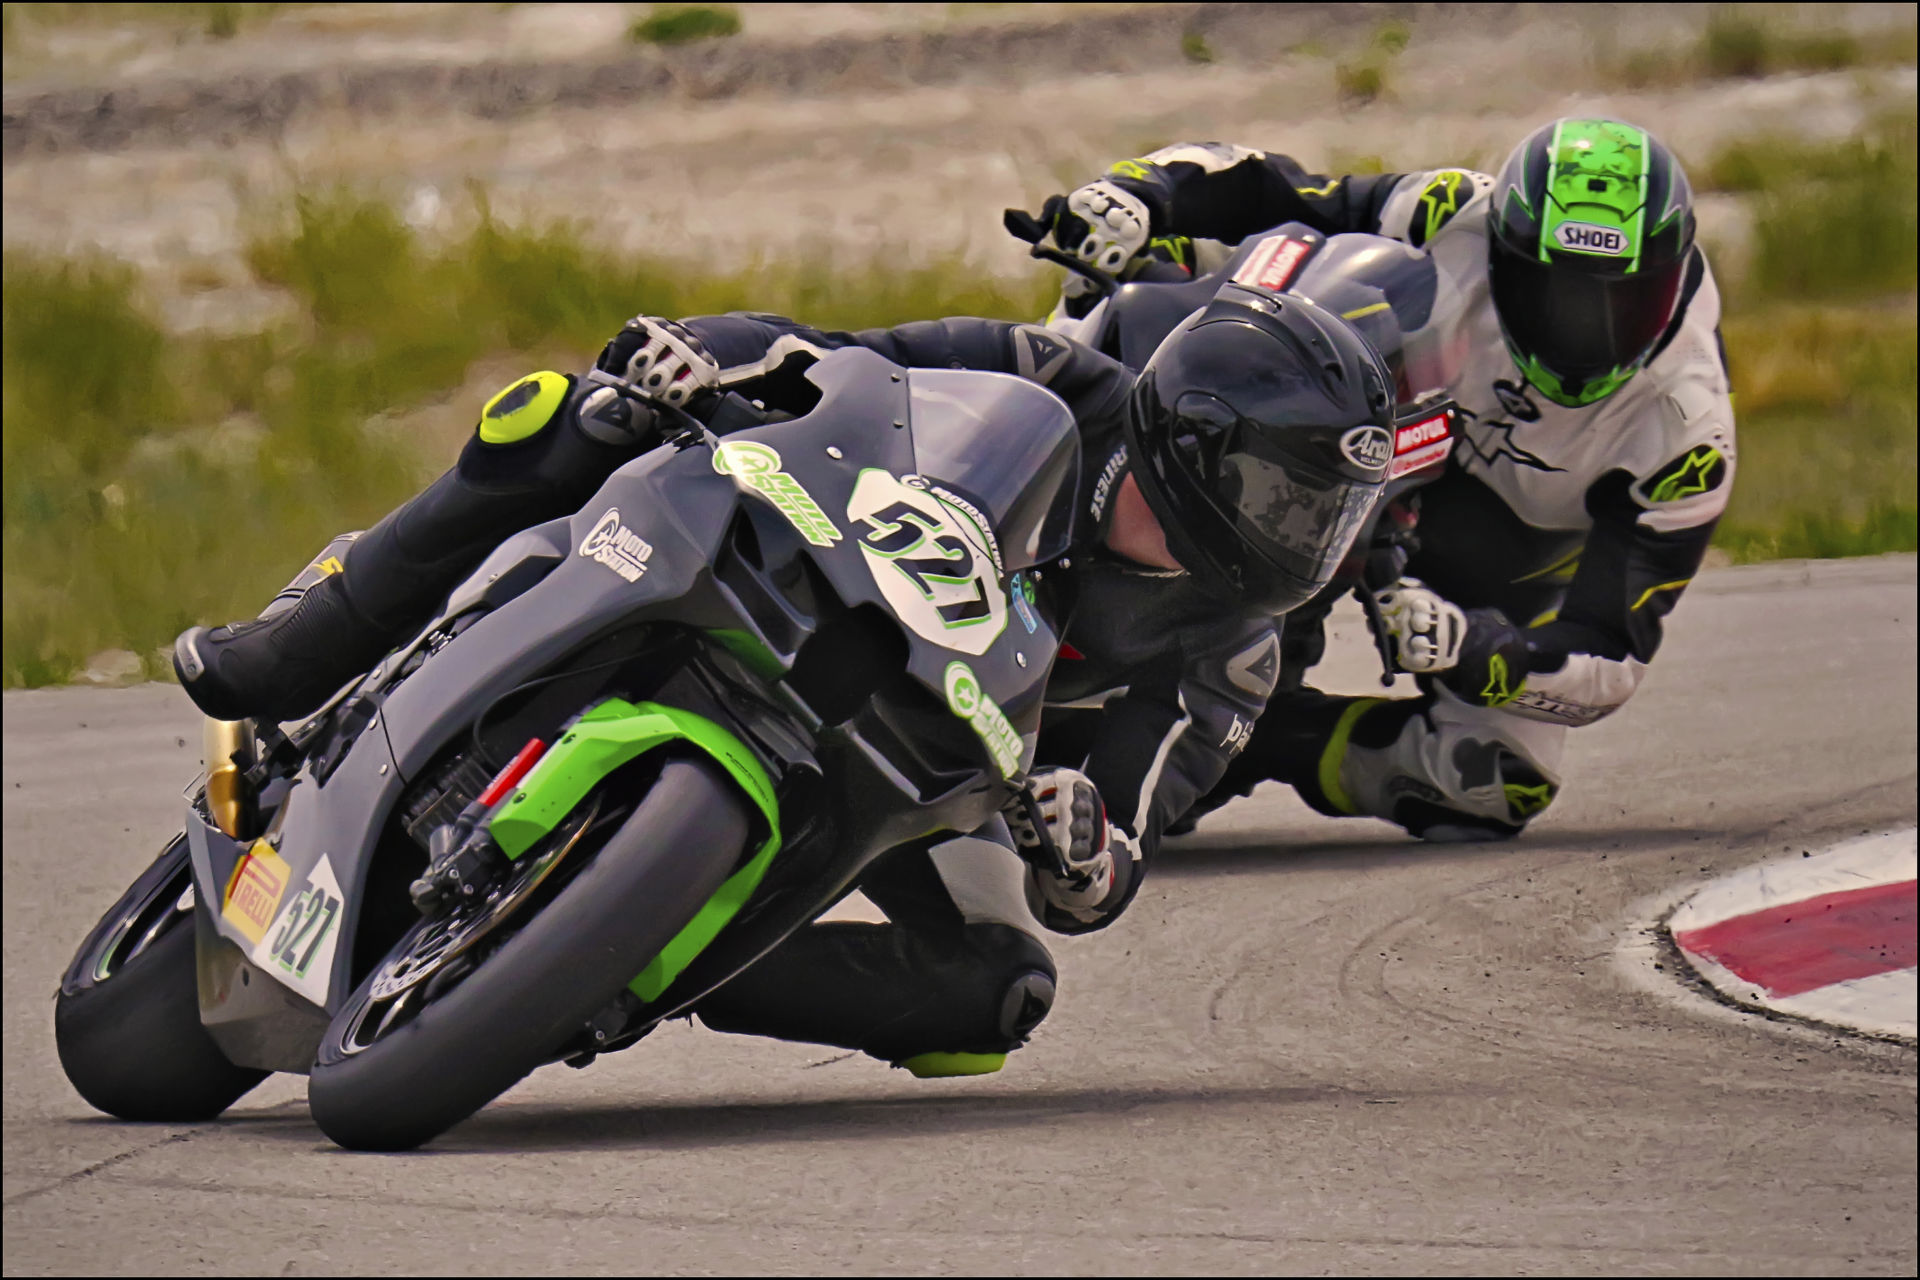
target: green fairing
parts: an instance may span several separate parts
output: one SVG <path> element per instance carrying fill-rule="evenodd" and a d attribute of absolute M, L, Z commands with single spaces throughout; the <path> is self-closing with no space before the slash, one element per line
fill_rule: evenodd
<path fill-rule="evenodd" d="M 687 711 L 650 703 L 634 704 L 615 698 L 602 703 L 583 715 L 529 773 L 503 811 L 490 820 L 489 832 L 510 858 L 518 858 L 553 829 L 610 772 L 647 751 L 670 741 L 687 741 L 713 757 L 733 777 L 766 818 L 769 836 L 754 857 L 727 879 L 690 922 L 628 986 L 645 1000 L 655 1000 L 735 915 L 758 886 L 781 843 L 777 798 L 766 770 L 736 737 L 712 721 Z"/>
<path fill-rule="evenodd" d="M 1645 242 L 1644 229 L 1650 146 L 1644 131 L 1618 122 L 1602 120 L 1566 120 L 1557 124 L 1550 147 L 1546 190 L 1548 197 L 1541 226 L 1539 254 L 1542 262 L 1552 261 L 1548 251 L 1573 252 L 1558 242 L 1555 231 L 1563 223 L 1576 222 L 1618 230 L 1626 239 L 1626 254 L 1628 258 L 1627 274 L 1637 271 Z"/>

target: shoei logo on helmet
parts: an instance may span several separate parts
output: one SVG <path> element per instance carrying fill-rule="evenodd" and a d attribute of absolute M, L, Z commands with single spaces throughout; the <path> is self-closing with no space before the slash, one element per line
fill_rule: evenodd
<path fill-rule="evenodd" d="M 1232 278 L 1235 283 L 1276 292 L 1283 290 L 1313 248 L 1311 243 L 1279 234 L 1262 240 Z"/>
<path fill-rule="evenodd" d="M 1557 225 L 1554 230 L 1554 238 L 1562 248 L 1572 251 L 1599 255 L 1622 256 L 1628 253 L 1628 236 L 1621 230 L 1590 223 L 1567 221 Z"/>
<path fill-rule="evenodd" d="M 618 508 L 610 508 L 599 519 L 579 547 L 579 554 L 609 568 L 629 583 L 636 582 L 646 571 L 653 547 L 620 521 Z"/>
<path fill-rule="evenodd" d="M 1354 466 L 1368 470 L 1377 470 L 1386 466 L 1394 454 L 1394 443 L 1388 433 L 1380 427 L 1368 425 L 1350 429 L 1340 439 L 1340 450 Z"/>

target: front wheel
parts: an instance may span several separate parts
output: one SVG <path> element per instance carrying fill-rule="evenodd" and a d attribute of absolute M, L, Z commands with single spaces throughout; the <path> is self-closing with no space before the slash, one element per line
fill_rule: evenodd
<path fill-rule="evenodd" d="M 314 1119 L 325 1134 L 344 1148 L 398 1151 L 417 1147 L 472 1114 L 550 1058 L 637 975 L 693 917 L 731 873 L 750 835 L 750 809 L 734 783 L 711 760 L 689 759 L 668 762 L 643 800 L 560 890 L 530 914 L 502 943 L 491 937 L 446 962 L 451 943 L 432 920 L 415 927 L 353 993 L 329 1025 L 312 1069 L 308 1097 Z"/>
<path fill-rule="evenodd" d="M 81 945 L 62 980 L 55 1008 L 55 1042 L 64 1073 L 83 1099 L 98 1110 L 126 1120 L 160 1122 L 200 1121 L 215 1118 L 270 1073 L 232 1064 L 217 1047 L 199 1019 L 191 868 L 184 834 L 170 842 L 157 859 L 101 919 Z"/>

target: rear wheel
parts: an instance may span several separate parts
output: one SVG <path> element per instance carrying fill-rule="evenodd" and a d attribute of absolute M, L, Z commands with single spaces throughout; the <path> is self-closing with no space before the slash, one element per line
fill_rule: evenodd
<path fill-rule="evenodd" d="M 62 981 L 55 1008 L 56 1047 L 65 1074 L 84 1100 L 97 1109 L 126 1120 L 168 1122 L 213 1119 L 270 1073 L 234 1065 L 224 1056 L 201 1023 L 197 987 L 192 876 L 185 837 L 178 835 L 83 940 Z"/>
<path fill-rule="evenodd" d="M 719 766 L 706 759 L 670 760 L 639 805 L 592 851 L 591 801 L 516 867 L 507 892 L 529 894 L 528 904 L 498 928 L 451 927 L 441 917 L 423 921 L 408 932 L 333 1018 L 319 1050 L 309 1083 L 309 1103 L 318 1126 L 341 1147 L 396 1151 L 421 1145 L 473 1113 L 553 1056 L 672 940 L 732 872 L 751 832 L 749 804 Z M 558 865 L 546 886 L 523 884 L 530 876 L 544 878 Z"/>

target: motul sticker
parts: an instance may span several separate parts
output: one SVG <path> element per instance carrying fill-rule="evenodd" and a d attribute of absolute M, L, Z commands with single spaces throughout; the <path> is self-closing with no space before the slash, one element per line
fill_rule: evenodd
<path fill-rule="evenodd" d="M 1276 292 L 1283 290 L 1314 247 L 1310 243 L 1282 235 L 1268 237 L 1258 244 L 1251 255 L 1232 278 L 1235 283 Z"/>
<path fill-rule="evenodd" d="M 1442 463 L 1450 454 L 1454 442 L 1448 414 L 1443 413 L 1397 429 L 1394 455 L 1388 474 L 1389 480 Z"/>
<path fill-rule="evenodd" d="M 1622 256 L 1628 252 L 1628 238 L 1622 230 L 1589 223 L 1569 221 L 1558 224 L 1554 231 L 1555 240 L 1564 249 L 1584 253 L 1613 256 Z"/>
<path fill-rule="evenodd" d="M 242 856 L 229 879 L 221 913 L 223 917 L 252 942 L 258 943 L 266 933 L 285 893 L 290 876 L 290 866 L 262 839 Z"/>

